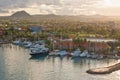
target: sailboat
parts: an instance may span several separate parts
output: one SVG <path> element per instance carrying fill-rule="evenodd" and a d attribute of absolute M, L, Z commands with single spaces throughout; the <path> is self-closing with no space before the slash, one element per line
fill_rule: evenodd
<path fill-rule="evenodd" d="M 58 56 L 58 54 L 59 50 L 55 50 L 54 42 L 54 38 L 55 26 L 54 29 L 53 34 L 51 34 L 52 39 L 51 40 L 52 46 L 52 50 L 49 54 L 49 56 Z"/>
<path fill-rule="evenodd" d="M 79 48 L 77 49 L 71 53 L 69 54 L 73 57 L 79 57 L 81 53 L 81 50 Z"/>
<path fill-rule="evenodd" d="M 19 40 L 14 40 L 16 41 L 11 42 L 16 45 L 20 45 L 21 43 L 21 41 Z"/>
<path fill-rule="evenodd" d="M 30 55 L 48 55 L 49 51 L 49 48 L 46 48 L 45 45 L 40 45 L 40 46 L 33 49 L 31 51 Z"/>
<path fill-rule="evenodd" d="M 66 50 L 60 50 L 58 53 L 59 56 L 66 56 L 68 54 Z"/>
<path fill-rule="evenodd" d="M 80 55 L 80 57 L 88 57 L 89 55 L 88 51 L 87 50 L 83 51 Z"/>

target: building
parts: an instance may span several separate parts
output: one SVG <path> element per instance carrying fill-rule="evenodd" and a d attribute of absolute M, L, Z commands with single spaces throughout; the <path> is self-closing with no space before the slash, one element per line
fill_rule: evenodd
<path fill-rule="evenodd" d="M 56 48 L 63 49 L 73 49 L 77 47 L 78 47 L 73 41 L 72 39 L 62 39 L 56 38 L 55 41 L 56 39 L 55 46 Z"/>
<path fill-rule="evenodd" d="M 97 53 L 110 50 L 111 47 L 106 43 L 104 42 L 85 42 L 82 44 L 82 48 L 83 47 L 89 51 L 92 52 L 97 52 Z"/>
<path fill-rule="evenodd" d="M 55 43 L 54 43 L 56 48 L 61 49 L 73 49 L 80 48 L 82 50 L 87 50 L 91 52 L 101 53 L 102 55 L 102 52 L 108 51 L 106 52 L 110 51 L 110 47 L 111 48 L 108 44 L 106 40 L 106 42 L 100 41 L 86 41 L 78 43 L 74 42 L 73 39 L 65 39 L 55 38 Z"/>

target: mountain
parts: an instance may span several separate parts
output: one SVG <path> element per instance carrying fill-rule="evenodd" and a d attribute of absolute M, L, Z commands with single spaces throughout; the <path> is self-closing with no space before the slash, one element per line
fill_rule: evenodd
<path fill-rule="evenodd" d="M 26 17 L 30 17 L 32 16 L 28 13 L 24 11 L 19 11 L 11 15 L 11 17 L 18 17 L 16 18 L 23 17 L 21 18 Z"/>
<path fill-rule="evenodd" d="M 21 19 L 25 20 L 28 19 L 32 21 L 48 20 L 60 20 L 65 21 L 63 20 L 74 21 L 88 22 L 91 21 L 111 21 L 109 20 L 113 21 L 116 20 L 120 20 L 120 17 L 110 16 L 98 15 L 100 14 L 92 15 L 75 15 L 77 16 L 73 15 L 59 15 L 51 14 L 43 15 L 45 14 L 41 15 L 42 14 L 35 15 L 31 15 L 25 11 L 20 11 L 16 12 L 10 16 L 0 16 L 0 20 L 5 19 L 9 20 L 8 19 L 10 20 Z"/>

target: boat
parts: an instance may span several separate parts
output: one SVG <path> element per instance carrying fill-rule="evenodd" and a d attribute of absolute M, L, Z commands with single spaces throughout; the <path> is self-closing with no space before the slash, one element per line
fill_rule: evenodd
<path fill-rule="evenodd" d="M 80 57 L 88 57 L 89 55 L 88 51 L 87 50 L 83 51 L 80 55 Z"/>
<path fill-rule="evenodd" d="M 103 59 L 105 57 L 103 55 L 93 54 L 91 56 L 92 59 Z"/>
<path fill-rule="evenodd" d="M 114 55 L 107 55 L 107 58 L 112 59 L 120 59 L 120 57 L 116 54 Z"/>
<path fill-rule="evenodd" d="M 115 53 L 114 59 L 120 59 L 120 56 L 119 56 L 116 54 Z"/>
<path fill-rule="evenodd" d="M 41 45 L 39 44 L 34 44 L 34 43 L 30 46 L 30 50 L 34 50 L 33 49 L 41 47 Z"/>
<path fill-rule="evenodd" d="M 103 59 L 105 57 L 102 55 L 100 55 L 96 58 L 99 59 Z"/>
<path fill-rule="evenodd" d="M 81 50 L 80 49 L 76 49 L 75 51 L 71 53 L 71 56 L 74 57 L 79 57 L 80 56 Z"/>
<path fill-rule="evenodd" d="M 66 56 L 68 54 L 66 50 L 60 50 L 58 53 L 59 56 Z"/>
<path fill-rule="evenodd" d="M 14 45 L 20 45 L 21 43 L 21 41 L 20 40 L 16 40 L 12 42 Z"/>
<path fill-rule="evenodd" d="M 50 56 L 58 56 L 58 54 L 59 50 L 54 50 L 50 52 L 49 55 Z"/>
<path fill-rule="evenodd" d="M 26 41 L 22 41 L 24 42 L 21 44 L 26 45 L 28 44 L 28 41 L 24 40 Z"/>
<path fill-rule="evenodd" d="M 49 48 L 47 48 L 43 45 L 40 45 L 42 46 L 32 49 L 30 55 L 48 55 L 49 51 Z"/>
<path fill-rule="evenodd" d="M 32 42 L 25 42 L 27 43 L 23 46 L 26 48 L 30 48 L 32 46 Z"/>

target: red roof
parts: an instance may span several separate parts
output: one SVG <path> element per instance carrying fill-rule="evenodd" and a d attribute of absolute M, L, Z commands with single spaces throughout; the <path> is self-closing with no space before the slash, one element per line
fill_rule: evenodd
<path fill-rule="evenodd" d="M 92 43 L 90 42 L 85 42 L 85 44 L 84 42 L 82 46 L 86 48 L 89 47 L 102 48 L 109 48 L 109 45 L 107 43 L 101 42 Z"/>
<path fill-rule="evenodd" d="M 61 41 L 56 41 L 55 45 L 56 47 L 60 47 L 60 45 L 65 48 L 70 47 L 77 47 L 77 45 L 72 41 L 63 41 L 59 42 Z"/>

